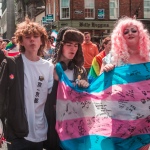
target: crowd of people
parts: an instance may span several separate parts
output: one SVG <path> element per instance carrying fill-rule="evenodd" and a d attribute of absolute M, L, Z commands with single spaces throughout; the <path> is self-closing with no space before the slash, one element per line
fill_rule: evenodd
<path fill-rule="evenodd" d="M 83 33 L 77 29 L 70 27 L 65 27 L 59 30 L 56 41 L 56 45 L 53 45 L 54 41 L 54 37 L 48 35 L 44 27 L 37 23 L 32 21 L 27 18 L 24 22 L 18 24 L 14 35 L 9 43 L 3 42 L 3 38 L 0 38 L 0 112 L 0 118 L 4 127 L 4 134 L 0 133 L 0 146 L 2 143 L 3 135 L 10 144 L 8 144 L 8 150 L 43 150 L 44 147 L 47 150 L 61 150 L 59 137 L 55 129 L 56 119 L 56 105 L 57 89 L 59 82 L 59 78 L 54 66 L 59 62 L 65 74 L 73 85 L 87 89 L 91 83 L 105 71 L 106 72 L 113 70 L 116 67 L 132 64 L 136 64 L 150 62 L 150 40 L 148 31 L 146 30 L 141 22 L 135 19 L 127 17 L 123 17 L 117 21 L 114 29 L 111 35 L 107 37 L 102 41 L 101 52 L 99 52 L 98 47 L 91 40 L 91 36 L 89 32 Z M 141 150 L 145 148 L 144 146 Z"/>

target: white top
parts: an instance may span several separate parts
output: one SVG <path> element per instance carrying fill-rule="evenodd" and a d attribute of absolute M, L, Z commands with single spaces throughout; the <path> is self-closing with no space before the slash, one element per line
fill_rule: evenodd
<path fill-rule="evenodd" d="M 64 71 L 66 75 L 70 81 L 73 81 L 74 77 L 74 69 L 72 70 L 68 69 Z"/>
<path fill-rule="evenodd" d="M 43 141 L 47 139 L 47 134 L 48 126 L 46 118 L 44 111 L 45 104 L 47 97 L 48 91 L 50 91 L 53 85 L 53 71 L 54 67 L 52 63 L 48 61 L 41 58 L 40 59 L 39 61 L 31 61 L 25 57 L 26 56 L 22 54 L 23 61 L 24 65 L 24 89 L 25 107 L 28 124 L 29 129 L 29 133 L 27 137 L 25 137 L 25 139 L 33 142 L 39 142 Z"/>

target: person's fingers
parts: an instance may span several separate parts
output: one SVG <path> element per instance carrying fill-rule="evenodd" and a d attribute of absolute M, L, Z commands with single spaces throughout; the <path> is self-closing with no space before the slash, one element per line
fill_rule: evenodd
<path fill-rule="evenodd" d="M 111 69 L 112 71 L 115 66 L 111 64 L 108 64 L 104 66 L 103 70 L 106 72 L 110 71 Z"/>
<path fill-rule="evenodd" d="M 89 83 L 87 81 L 83 80 L 79 80 L 78 85 L 80 87 L 88 87 L 89 85 Z"/>

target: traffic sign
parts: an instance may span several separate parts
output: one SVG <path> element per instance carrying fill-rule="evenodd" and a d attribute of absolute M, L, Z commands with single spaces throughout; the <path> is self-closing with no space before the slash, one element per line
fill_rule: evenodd
<path fill-rule="evenodd" d="M 48 17 L 42 17 L 42 24 L 48 24 L 46 18 Z"/>
<path fill-rule="evenodd" d="M 104 19 L 105 14 L 105 10 L 103 9 L 98 9 L 98 19 Z"/>
<path fill-rule="evenodd" d="M 53 22 L 53 14 L 48 14 L 46 17 L 46 21 L 49 22 Z"/>

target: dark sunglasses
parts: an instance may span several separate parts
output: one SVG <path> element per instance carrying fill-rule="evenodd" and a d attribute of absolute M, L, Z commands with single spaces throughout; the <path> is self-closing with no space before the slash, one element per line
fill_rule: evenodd
<path fill-rule="evenodd" d="M 124 35 L 128 34 L 130 31 L 133 33 L 136 33 L 137 31 L 137 30 L 132 28 L 129 30 L 130 29 L 126 29 L 124 32 Z"/>

